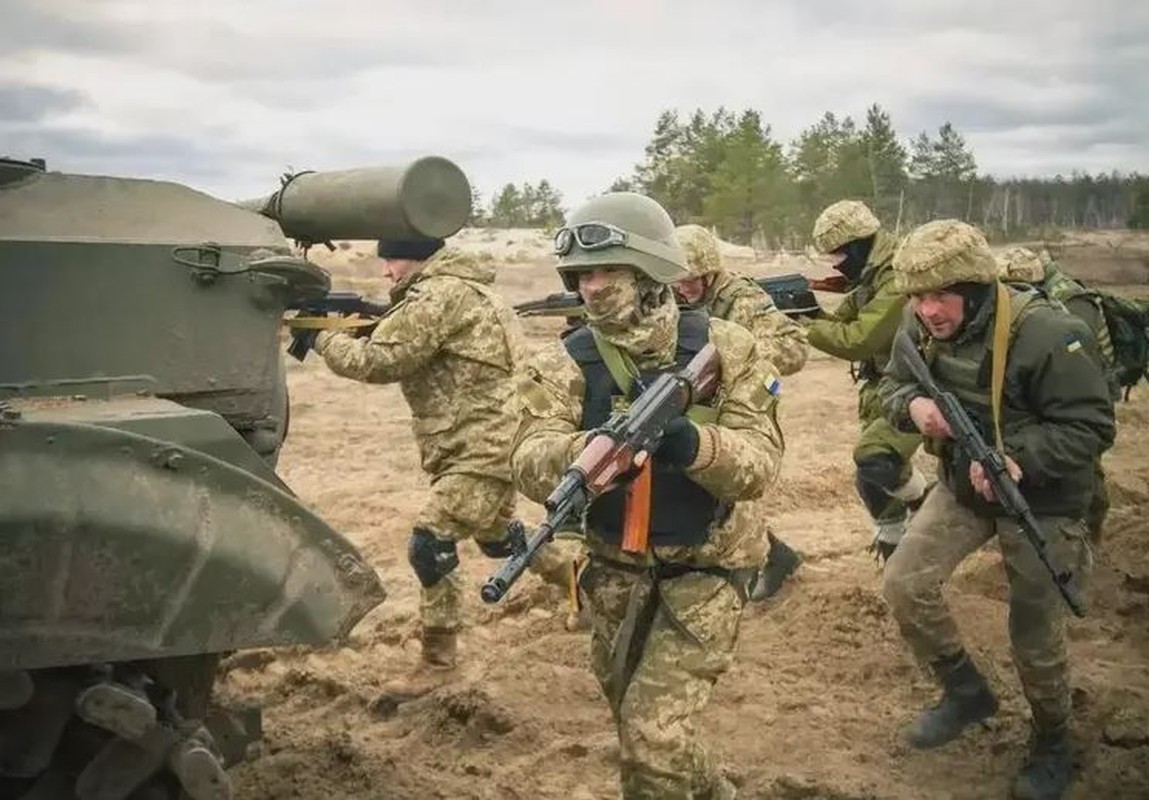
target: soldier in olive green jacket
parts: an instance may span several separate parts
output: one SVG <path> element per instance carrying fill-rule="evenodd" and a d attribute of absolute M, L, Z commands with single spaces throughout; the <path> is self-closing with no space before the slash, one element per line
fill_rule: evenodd
<path fill-rule="evenodd" d="M 852 289 L 833 313 L 805 324 L 810 345 L 833 356 L 852 362 L 852 374 L 859 387 L 858 414 L 862 430 L 853 452 L 856 488 L 875 525 L 872 547 L 880 558 L 888 558 L 903 534 L 909 510 L 921 502 L 927 484 L 923 475 L 913 468 L 911 459 L 921 442 L 919 435 L 894 430 L 883 417 L 877 394 L 877 382 L 888 359 L 906 298 L 893 290 L 891 264 L 898 243 L 895 237 L 884 231 L 875 215 L 862 202 L 847 200 L 832 204 L 816 219 L 813 236 L 818 251 L 838 257 L 835 268 L 845 276 Z"/>
<path fill-rule="evenodd" d="M 1100 364 L 1108 379 L 1111 397 L 1114 402 L 1120 397 L 1121 387 L 1116 374 L 1114 348 L 1099 297 L 1061 271 L 1054 262 L 1046 260 L 1025 247 L 1011 247 L 997 257 L 1000 279 L 1013 284 L 1030 285 L 1042 291 L 1051 299 L 1061 303 L 1069 312 L 1083 321 L 1093 334 Z M 1092 543 L 1096 544 L 1101 541 L 1104 525 L 1110 506 L 1106 477 L 1100 457 L 1095 466 L 1095 484 L 1093 498 L 1085 519 Z"/>
<path fill-rule="evenodd" d="M 1092 498 L 1095 460 L 1114 440 L 1113 407 L 1092 337 L 1085 324 L 1035 292 L 1011 289 L 998 282 L 998 269 L 984 237 L 976 228 L 955 220 L 939 220 L 912 231 L 894 259 L 895 288 L 911 298 L 902 329 L 916 345 L 940 389 L 954 394 L 989 442 L 999 441 L 1009 473 L 1036 517 L 1053 564 L 1084 582 L 1091 563 L 1083 518 Z M 884 595 L 906 641 L 919 661 L 931 668 L 944 692 L 940 703 L 922 712 L 905 733 L 910 746 L 936 748 L 954 739 L 968 726 L 996 713 L 997 701 L 966 651 L 943 597 L 943 586 L 960 562 L 996 535 L 1009 581 L 1009 628 L 1013 658 L 1033 714 L 1032 750 L 1015 783 L 1013 797 L 1046 800 L 1060 798 L 1069 784 L 1072 762 L 1068 729 L 1072 710 L 1063 604 L 1052 578 L 1019 527 L 999 503 L 981 465 L 970 460 L 954 440 L 947 420 L 895 351 L 879 390 L 890 422 L 901 430 L 915 430 L 927 437 L 927 450 L 938 457 L 940 479 L 909 523 L 908 531 L 884 569 Z M 1004 358 L 1004 378 L 996 384 L 993 377 L 997 358 Z M 1000 396 L 1000 413 L 993 412 L 995 391 Z"/>

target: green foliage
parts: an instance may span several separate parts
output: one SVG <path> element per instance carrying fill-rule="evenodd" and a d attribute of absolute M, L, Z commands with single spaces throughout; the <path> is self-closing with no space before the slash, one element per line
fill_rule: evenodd
<path fill-rule="evenodd" d="M 864 126 L 828 111 L 786 145 L 778 141 L 758 112 L 750 109 L 735 113 L 721 107 L 709 115 L 699 108 L 684 120 L 676 110 L 665 110 L 658 116 L 642 162 L 635 167 L 632 176 L 618 178 L 609 189 L 642 192 L 661 202 L 677 223 L 695 222 L 715 228 L 720 235 L 733 241 L 794 247 L 807 243 L 815 217 L 829 204 L 845 197 L 865 201 L 887 226 L 900 232 L 936 217 L 957 217 L 978 225 L 997 241 L 1033 231 L 1061 227 L 1117 227 L 1127 224 L 1149 227 L 1149 188 L 1141 176 L 1073 174 L 1070 178 L 1001 180 L 978 175 L 976 158 L 960 132 L 947 120 L 932 135 L 924 131 L 907 143 L 900 141 L 890 116 L 878 103 L 866 108 Z"/>
<path fill-rule="evenodd" d="M 562 195 L 544 178 L 536 186 L 526 182 L 519 186 L 509 183 L 493 196 L 488 213 L 483 220 L 483 225 L 487 227 L 532 227 L 553 228 L 562 224 L 565 214 L 562 204 Z"/>
<path fill-rule="evenodd" d="M 1135 193 L 1132 211 L 1128 220 L 1128 227 L 1135 229 L 1149 229 L 1149 179 L 1139 179 Z"/>

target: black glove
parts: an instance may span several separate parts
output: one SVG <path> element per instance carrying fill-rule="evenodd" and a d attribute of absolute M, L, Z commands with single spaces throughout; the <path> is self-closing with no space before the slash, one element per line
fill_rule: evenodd
<path fill-rule="evenodd" d="M 287 351 L 292 357 L 299 361 L 303 361 L 309 351 L 313 349 L 319 330 L 310 328 L 297 328 L 292 330 L 291 335 L 292 340 Z"/>
<path fill-rule="evenodd" d="M 688 418 L 683 415 L 672 420 L 666 425 L 662 439 L 654 455 L 658 463 L 685 468 L 694 462 L 699 450 L 700 440 L 698 430 Z"/>

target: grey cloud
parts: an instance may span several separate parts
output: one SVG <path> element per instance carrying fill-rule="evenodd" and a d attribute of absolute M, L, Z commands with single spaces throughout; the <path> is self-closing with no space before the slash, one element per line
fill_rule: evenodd
<path fill-rule="evenodd" d="M 5 4 L 3 15 L 3 27 L 0 33 L 0 58 L 34 49 L 57 50 L 78 53 L 114 53 L 134 50 L 140 39 L 138 25 L 113 24 L 93 13 L 81 13 L 79 8 L 69 9 L 46 0 L 11 0 Z"/>
<path fill-rule="evenodd" d="M 78 91 L 23 85 L 0 85 L 0 119 L 8 123 L 25 122 L 37 122 L 57 112 L 68 111 L 82 106 L 85 102 L 83 95 Z"/>
<path fill-rule="evenodd" d="M 153 134 L 114 138 L 94 132 L 56 128 L 19 126 L 15 127 L 0 127 L 0 137 L 11 155 L 18 158 L 42 157 L 46 159 L 50 168 L 68 171 L 146 177 L 185 176 L 188 180 L 215 181 L 227 178 L 237 164 L 260 155 L 254 151 L 222 145 L 218 142 L 207 144 L 173 135 Z"/>
<path fill-rule="evenodd" d="M 584 155 L 591 154 L 612 153 L 641 149 L 645 140 L 643 136 L 606 131 L 576 131 L 559 128 L 548 128 L 509 124 L 503 126 L 505 140 L 509 146 L 515 149 L 530 149 L 553 150 L 569 153 L 576 152 Z"/>
<path fill-rule="evenodd" d="M 451 14 L 420 0 L 343 1 L 294 24 L 290 15 L 307 3 L 250 3 L 211 6 L 181 27 L 179 11 L 128 27 L 111 24 L 99 3 L 84 3 L 85 13 L 64 14 L 51 0 L 9 0 L 0 54 L 53 50 L 119 60 L 164 89 L 164 72 L 180 73 L 218 91 L 224 109 L 213 129 L 213 108 L 189 109 L 188 123 L 202 140 L 158 127 L 130 141 L 89 133 L 3 125 L 48 119 L 84 100 L 69 85 L 0 89 L 0 139 L 58 162 L 140 174 L 174 174 L 241 194 L 258 194 L 291 161 L 296 168 L 332 169 L 400 161 L 434 150 L 455 159 L 488 188 L 510 180 L 550 178 L 571 198 L 599 189 L 640 159 L 660 109 L 758 108 L 783 140 L 816 121 L 824 109 L 862 121 L 866 106 L 875 101 L 887 108 L 904 139 L 950 120 L 968 139 L 982 168 L 1011 170 L 1014 157 L 1033 170 L 1085 160 L 1123 159 L 1122 170 L 1149 161 L 1149 110 L 1143 110 L 1149 64 L 1149 5 L 1120 0 L 1044 0 L 1041 8 L 992 0 L 891 0 L 764 3 L 738 0 L 707 8 L 682 0 L 543 4 L 492 0 L 479 11 Z M 155 114 L 133 116 L 130 91 L 112 107 L 125 109 L 125 119 L 106 119 L 109 128 L 147 127 Z M 282 132 L 251 127 L 264 117 L 291 128 Z M 330 103 L 339 106 L 339 119 L 322 119 Z M 593 96 L 593 107 L 577 108 L 582 95 Z M 85 114 L 98 128 L 105 117 Z M 371 98 L 352 108 L 348 98 Z"/>

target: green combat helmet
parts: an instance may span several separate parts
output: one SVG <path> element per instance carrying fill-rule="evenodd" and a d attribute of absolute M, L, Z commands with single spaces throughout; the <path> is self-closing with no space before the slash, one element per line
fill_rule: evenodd
<path fill-rule="evenodd" d="M 602 267 L 632 267 L 659 284 L 672 284 L 690 277 L 682 250 L 675 238 L 674 224 L 667 212 L 656 201 L 639 194 L 628 192 L 611 192 L 589 200 L 570 214 L 566 225 L 557 232 L 555 238 L 555 252 L 559 257 L 558 270 L 566 288 L 574 290 L 577 283 L 576 273 Z"/>
<path fill-rule="evenodd" d="M 1032 284 L 1041 283 L 1045 277 L 1045 267 L 1040 257 L 1032 251 L 1024 247 L 1011 247 L 997 257 L 1000 278 L 1004 281 L 1012 283 L 1017 282 Z"/>
<path fill-rule="evenodd" d="M 829 205 L 816 219 L 813 231 L 814 244 L 820 253 L 827 254 L 838 250 L 849 242 L 874 235 L 881 227 L 880 221 L 863 202 L 851 200 L 843 200 Z"/>
<path fill-rule="evenodd" d="M 930 222 L 918 227 L 908 235 L 895 255 L 893 263 L 895 291 L 908 295 L 939 291 L 954 284 L 963 282 L 994 283 L 998 278 L 998 265 L 983 234 L 973 226 L 955 219 L 944 219 Z"/>
<path fill-rule="evenodd" d="M 687 268 L 691 278 L 701 278 L 722 271 L 721 254 L 717 238 L 704 227 L 694 224 L 678 226 L 675 232 L 677 240 L 684 253 Z"/>

